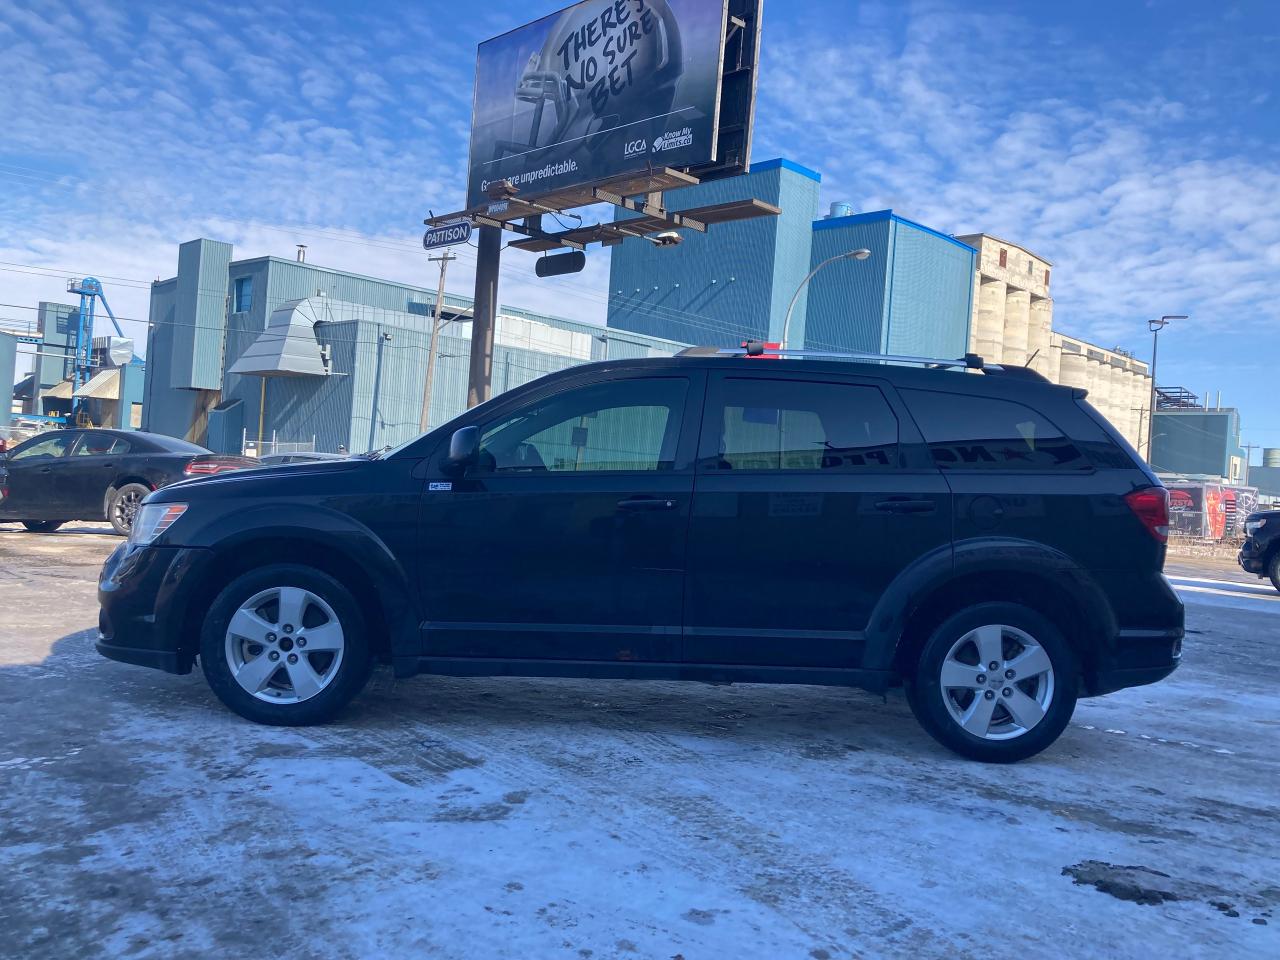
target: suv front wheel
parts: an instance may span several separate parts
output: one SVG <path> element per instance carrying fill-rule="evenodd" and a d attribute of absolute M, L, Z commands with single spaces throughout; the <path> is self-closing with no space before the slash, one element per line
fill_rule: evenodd
<path fill-rule="evenodd" d="M 236 578 L 216 597 L 206 617 L 200 643 L 200 663 L 210 687 L 223 703 L 241 716 L 259 723 L 290 726 L 315 724 L 330 720 L 363 688 L 371 672 L 372 660 L 363 618 L 356 600 L 340 582 L 318 570 L 301 565 L 279 564 L 258 568 Z"/>
<path fill-rule="evenodd" d="M 1011 603 L 983 603 L 963 610 L 944 621 L 924 643 L 913 678 L 907 685 L 909 703 L 920 724 L 939 742 L 963 756 L 983 762 L 1009 763 L 1033 756 L 1052 744 L 1067 726 L 1076 705 L 1080 670 L 1077 656 L 1060 631 L 1044 617 L 1028 607 Z"/>

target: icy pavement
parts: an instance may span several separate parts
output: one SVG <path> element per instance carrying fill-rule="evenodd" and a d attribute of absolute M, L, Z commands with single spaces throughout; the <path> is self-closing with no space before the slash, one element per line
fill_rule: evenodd
<path fill-rule="evenodd" d="M 1062 740 L 1041 757 L 1012 768 L 984 767 L 953 758 L 920 732 L 901 699 L 826 688 L 533 680 L 377 679 L 339 725 L 295 732 L 253 727 L 223 710 L 197 676 L 175 677 L 103 661 L 92 651 L 93 572 L 114 541 L 91 534 L 38 538 L 1 532 L 0 549 L 0 956 L 569 958 L 1118 957 L 1259 957 L 1280 955 L 1280 839 L 1279 600 L 1238 581 L 1176 583 L 1189 605 L 1185 666 L 1167 682 L 1082 703 Z"/>

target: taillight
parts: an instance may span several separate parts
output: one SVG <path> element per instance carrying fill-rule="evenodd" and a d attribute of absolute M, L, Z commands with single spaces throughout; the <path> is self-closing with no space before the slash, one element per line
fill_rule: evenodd
<path fill-rule="evenodd" d="M 1169 491 L 1163 487 L 1151 487 L 1131 492 L 1123 498 L 1134 514 L 1153 537 L 1162 544 L 1167 543 L 1169 532 Z"/>
<path fill-rule="evenodd" d="M 193 461 L 184 468 L 184 473 L 188 476 L 211 476 L 237 469 L 236 466 L 216 461 Z"/>

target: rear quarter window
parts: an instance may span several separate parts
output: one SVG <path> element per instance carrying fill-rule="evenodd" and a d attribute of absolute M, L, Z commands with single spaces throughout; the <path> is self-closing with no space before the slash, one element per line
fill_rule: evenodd
<path fill-rule="evenodd" d="M 1044 416 L 1026 405 L 1008 400 L 920 390 L 900 390 L 901 395 L 919 426 L 935 462 L 941 469 L 951 471 L 1073 472 L 1092 469 L 1093 465 L 1080 444 L 1065 436 L 1060 429 Z"/>
<path fill-rule="evenodd" d="M 712 388 L 707 405 L 699 463 L 699 471 L 853 471 L 890 469 L 898 464 L 898 422 L 880 390 L 875 386 L 785 379 L 726 378 Z"/>

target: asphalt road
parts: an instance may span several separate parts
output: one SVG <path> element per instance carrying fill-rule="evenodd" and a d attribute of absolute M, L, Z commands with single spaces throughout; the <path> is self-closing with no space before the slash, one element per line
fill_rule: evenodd
<path fill-rule="evenodd" d="M 244 723 L 217 704 L 198 673 L 182 678 L 104 661 L 92 651 L 95 571 L 117 540 L 81 525 L 44 538 L 0 526 L 0 957 L 229 957 L 234 956 L 522 958 L 1142 957 L 1259 957 L 1280 955 L 1278 801 L 1280 777 L 1280 595 L 1221 564 L 1174 563 L 1170 570 L 1189 605 L 1185 666 L 1167 682 L 1082 703 L 1062 740 L 1039 758 L 1008 769 L 971 764 L 947 754 L 918 729 L 901 698 L 822 688 L 567 681 L 379 677 L 341 722 L 318 730 L 275 730 Z"/>

